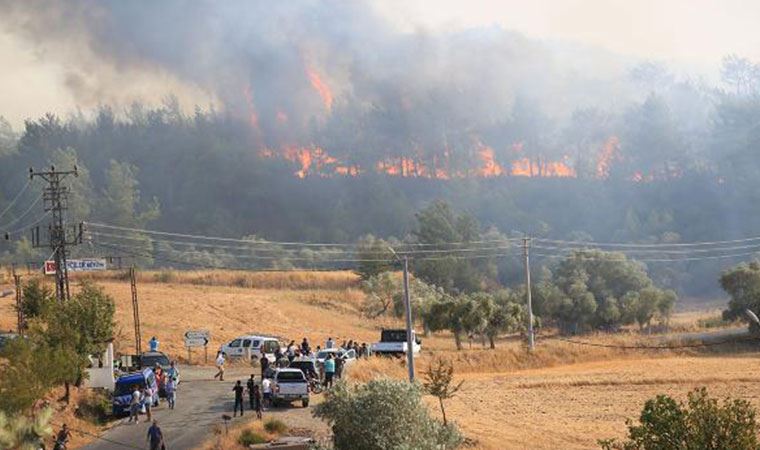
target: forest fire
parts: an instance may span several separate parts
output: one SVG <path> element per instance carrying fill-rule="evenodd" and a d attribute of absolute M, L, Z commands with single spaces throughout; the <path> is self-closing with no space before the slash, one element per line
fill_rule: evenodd
<path fill-rule="evenodd" d="M 322 79 L 317 71 L 308 65 L 305 68 L 307 76 L 311 85 L 317 92 L 321 98 L 327 111 L 332 111 L 333 95 L 330 88 Z"/>
<path fill-rule="evenodd" d="M 604 179 L 609 177 L 611 168 L 614 162 L 620 159 L 619 146 L 619 139 L 615 136 L 611 136 L 606 142 L 599 155 L 596 167 L 596 177 Z"/>

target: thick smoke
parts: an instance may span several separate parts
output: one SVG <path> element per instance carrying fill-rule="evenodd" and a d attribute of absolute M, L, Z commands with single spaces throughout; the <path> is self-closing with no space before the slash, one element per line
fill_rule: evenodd
<path fill-rule="evenodd" d="M 363 1 L 196 1 L 176 0 L 152 1 L 17 1 L 1 0 L 0 5 L 0 27 L 36 44 L 41 57 L 55 59 L 67 69 L 67 85 L 84 105 L 121 100 L 119 93 L 132 92 L 137 84 L 160 79 L 168 90 L 204 92 L 226 111 L 250 121 L 264 147 L 300 146 L 314 141 L 314 128 L 321 127 L 332 151 L 356 158 L 356 143 L 392 153 L 394 149 L 419 147 L 421 152 L 445 148 L 470 147 L 491 128 L 509 119 L 516 98 L 534 106 L 549 118 L 569 117 L 574 108 L 590 106 L 608 107 L 629 97 L 632 87 L 619 81 L 626 70 L 626 61 L 597 50 L 534 41 L 496 27 L 448 33 L 400 32 L 374 11 L 371 4 Z M 370 117 L 374 123 L 371 131 L 361 123 L 353 123 L 359 117 Z"/>

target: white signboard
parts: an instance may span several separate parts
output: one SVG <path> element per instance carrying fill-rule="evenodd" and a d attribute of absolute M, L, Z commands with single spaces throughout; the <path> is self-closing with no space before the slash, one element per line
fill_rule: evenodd
<path fill-rule="evenodd" d="M 203 347 L 207 346 L 210 339 L 210 335 L 209 331 L 205 330 L 190 330 L 185 333 L 184 338 L 186 347 Z"/>
<path fill-rule="evenodd" d="M 106 270 L 107 264 L 105 259 L 72 259 L 67 261 L 66 265 L 69 272 L 78 272 L 101 271 Z M 45 274 L 48 275 L 55 274 L 56 270 L 56 265 L 55 261 L 47 260 L 49 261 L 45 261 L 44 268 Z"/>

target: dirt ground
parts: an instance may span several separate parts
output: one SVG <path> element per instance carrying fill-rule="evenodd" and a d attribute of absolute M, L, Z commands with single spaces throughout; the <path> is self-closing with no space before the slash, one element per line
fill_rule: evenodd
<path fill-rule="evenodd" d="M 459 395 L 447 403 L 447 414 L 480 449 L 579 449 L 596 448 L 598 439 L 624 436 L 625 419 L 637 417 L 645 400 L 663 392 L 683 399 L 689 390 L 704 385 L 713 395 L 745 398 L 760 407 L 760 353 L 752 348 L 673 352 L 622 350 L 587 347 L 541 338 L 536 352 L 530 356 L 515 337 L 499 342 L 496 351 L 481 348 L 478 342 L 458 353 L 450 336 L 438 335 L 423 340 L 423 353 L 418 362 L 419 375 L 432 356 L 453 359 L 458 376 L 466 381 Z M 186 358 L 181 336 L 189 329 L 208 329 L 211 333 L 213 350 L 233 337 L 250 332 L 271 334 L 298 341 L 306 335 L 315 345 L 330 336 L 340 342 L 346 338 L 369 342 L 376 340 L 383 326 L 400 326 L 400 321 L 389 318 L 371 322 L 359 313 L 363 295 L 354 283 L 288 287 L 236 287 L 187 283 L 185 279 L 168 283 L 153 281 L 147 276 L 138 285 L 144 346 L 153 334 L 161 341 L 161 349 L 175 357 Z M 117 348 L 129 353 L 133 352 L 132 317 L 129 282 L 120 280 L 99 280 L 115 299 L 117 308 Z M 351 372 L 355 379 L 364 380 L 378 376 L 405 377 L 403 361 L 373 360 L 357 365 Z M 705 308 L 684 308 L 671 320 L 680 330 L 696 329 L 696 320 L 717 316 L 720 306 L 714 302 Z M 0 330 L 15 327 L 12 296 L 0 299 Z M 584 340 L 597 343 L 625 343 L 645 339 L 633 334 L 621 336 L 586 336 Z M 437 405 L 431 401 L 431 410 L 438 414 Z"/>

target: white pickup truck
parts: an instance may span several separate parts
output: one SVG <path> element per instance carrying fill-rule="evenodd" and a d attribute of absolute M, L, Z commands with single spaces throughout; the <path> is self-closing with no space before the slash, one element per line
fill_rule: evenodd
<path fill-rule="evenodd" d="M 381 337 L 380 342 L 371 344 L 371 353 L 381 355 L 407 355 L 407 334 L 405 329 L 384 329 L 381 333 Z M 412 341 L 413 339 L 412 353 L 416 356 L 421 351 L 421 342 L 412 330 Z"/>
<path fill-rule="evenodd" d="M 309 403 L 309 387 L 308 382 L 301 370 L 297 368 L 282 368 L 274 371 L 272 379 L 273 383 L 272 389 L 273 405 L 277 406 L 283 403 L 290 403 L 300 400 L 304 408 L 308 407 Z"/>

